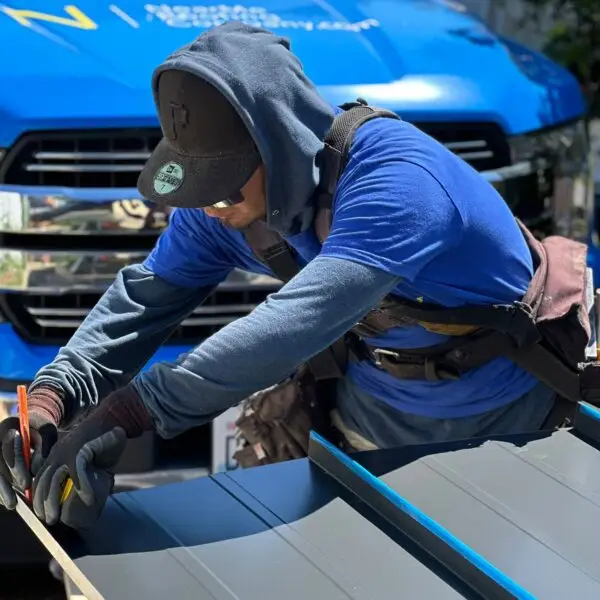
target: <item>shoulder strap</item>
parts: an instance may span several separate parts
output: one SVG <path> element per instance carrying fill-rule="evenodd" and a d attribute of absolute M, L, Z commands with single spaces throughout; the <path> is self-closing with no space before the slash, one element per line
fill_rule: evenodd
<path fill-rule="evenodd" d="M 354 103 L 350 103 L 340 106 L 344 111 L 335 117 L 332 126 L 325 138 L 325 146 L 321 159 L 321 176 L 315 199 L 316 203 L 315 231 L 322 242 L 327 237 L 330 228 L 332 201 L 337 180 L 343 171 L 355 131 L 364 123 L 379 116 L 398 118 L 394 113 L 374 109 L 366 105 L 365 100 L 359 99 Z M 294 251 L 278 233 L 268 229 L 265 222 L 260 221 L 252 224 L 244 232 L 246 241 L 257 257 L 268 266 L 275 275 L 285 283 L 294 277 L 300 271 Z M 333 379 L 343 376 L 347 352 L 345 340 L 342 338 L 308 361 L 309 368 L 316 380 Z"/>
<path fill-rule="evenodd" d="M 248 244 L 260 261 L 266 264 L 277 277 L 285 283 L 290 280 L 299 272 L 299 268 L 293 248 L 276 232 L 268 229 L 264 221 L 256 221 L 246 228 L 243 233 Z"/>
<path fill-rule="evenodd" d="M 320 159 L 321 178 L 315 196 L 317 210 L 315 218 L 315 230 L 320 241 L 324 241 L 330 230 L 333 197 L 337 182 L 345 167 L 355 132 L 361 125 L 376 117 L 401 118 L 394 113 L 368 106 L 365 100 L 359 98 L 354 102 L 342 105 L 343 112 L 335 116 L 331 127 L 324 138 L 325 146 Z M 255 222 L 244 231 L 246 241 L 258 258 L 267 265 L 278 278 L 285 282 L 293 278 L 299 270 L 293 250 L 278 233 L 269 230 L 264 222 Z"/>
<path fill-rule="evenodd" d="M 376 118 L 385 118 L 400 119 L 398 114 L 369 106 L 364 99 L 358 98 L 356 102 L 343 104 L 341 108 L 345 111 L 336 116 L 330 129 L 325 138 L 325 147 L 323 151 L 321 162 L 321 179 L 316 192 L 315 201 L 317 209 L 315 220 L 315 231 L 322 244 L 327 237 L 331 227 L 333 199 L 338 181 L 345 169 L 356 130 L 365 123 Z"/>

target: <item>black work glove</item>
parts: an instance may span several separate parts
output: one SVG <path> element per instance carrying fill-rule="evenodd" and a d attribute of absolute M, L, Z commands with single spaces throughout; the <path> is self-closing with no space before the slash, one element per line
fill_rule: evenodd
<path fill-rule="evenodd" d="M 129 386 L 114 393 L 103 402 L 86 418 L 74 426 L 52 449 L 36 475 L 33 484 L 33 508 L 36 515 L 49 526 L 59 522 L 77 529 L 85 529 L 94 524 L 99 517 L 114 485 L 114 469 L 125 450 L 127 439 L 135 437 L 152 428 L 151 420 L 136 392 Z M 73 488 L 65 500 L 63 493 L 69 479 L 73 482 Z"/>
<path fill-rule="evenodd" d="M 41 467 L 34 480 L 33 499 L 33 508 L 36 515 L 49 526 L 60 521 L 66 525 L 80 529 L 87 528 L 97 520 L 108 497 L 112 491 L 114 483 L 113 470 L 125 449 L 127 438 L 123 428 L 117 426 L 104 431 L 97 419 L 92 418 L 79 424 L 53 447 L 47 459 Z M 65 486 L 70 477 L 74 487 L 63 503 L 62 498 Z"/>
<path fill-rule="evenodd" d="M 30 433 L 32 454 L 31 461 L 31 470 L 26 469 L 18 417 L 9 417 L 0 422 L 0 441 L 1 445 L 0 464 L 0 504 L 6 508 L 12 510 L 16 508 L 17 497 L 15 489 L 22 492 L 31 486 L 32 477 L 47 457 L 57 440 L 57 429 L 55 425 L 42 416 L 34 413 L 30 417 Z"/>

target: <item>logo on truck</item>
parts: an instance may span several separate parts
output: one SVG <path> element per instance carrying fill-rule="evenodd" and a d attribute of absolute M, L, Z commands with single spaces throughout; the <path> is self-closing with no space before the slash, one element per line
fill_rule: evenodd
<path fill-rule="evenodd" d="M 110 4 L 105 8 L 135 30 L 141 27 L 140 21 L 144 19 L 148 22 L 155 21 L 172 28 L 211 28 L 231 20 L 241 21 L 249 25 L 275 30 L 281 29 L 286 30 L 345 32 L 357 33 L 381 26 L 377 19 L 367 18 L 356 21 L 301 18 L 291 14 L 289 19 L 285 14 L 279 14 L 261 6 L 251 6 L 220 4 L 161 4 L 144 4 L 142 15 L 131 14 L 115 4 Z M 98 30 L 100 25 L 75 5 L 66 5 L 63 9 L 68 16 L 43 12 L 36 10 L 9 7 L 0 4 L 0 10 L 24 27 L 35 27 L 38 22 L 49 23 L 84 30 Z"/>

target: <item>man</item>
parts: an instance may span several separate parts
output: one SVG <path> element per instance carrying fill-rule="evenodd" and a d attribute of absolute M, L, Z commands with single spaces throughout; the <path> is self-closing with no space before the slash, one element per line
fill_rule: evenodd
<path fill-rule="evenodd" d="M 103 502 L 86 476 L 86 464 L 107 470 L 116 462 L 124 441 L 152 428 L 166 439 L 208 421 L 254 393 L 288 378 L 299 366 L 341 337 L 390 292 L 402 298 L 449 307 L 471 304 L 511 303 L 524 296 L 533 274 L 532 257 L 523 236 L 503 199 L 477 172 L 437 142 L 404 121 L 376 117 L 358 129 L 335 193 L 331 231 L 321 246 L 313 226 L 322 142 L 338 110 L 322 100 L 283 38 L 233 21 L 207 32 L 171 56 L 154 72 L 153 89 L 164 137 L 140 175 L 139 188 L 144 197 L 175 208 L 168 227 L 145 262 L 124 269 L 57 358 L 39 372 L 29 391 L 34 458 L 34 510 L 49 525 L 62 518 L 58 499 L 66 477 L 70 476 L 86 505 Z M 338 385 L 334 421 L 351 448 L 362 449 L 539 429 L 553 405 L 554 393 L 507 359 L 496 358 L 452 381 L 398 380 L 369 360 L 352 362 Z M 138 371 L 170 333 L 235 267 L 258 273 L 270 273 L 246 243 L 242 230 L 262 219 L 295 249 L 303 269 L 246 317 L 233 322 L 173 363 L 160 363 L 143 373 Z M 0 496 L 5 507 L 15 507 L 12 485 L 21 489 L 31 481 L 22 464 L 16 418 L 0 423 L 4 454 L 0 466 Z M 439 344 L 449 338 L 416 324 L 394 329 L 377 339 L 382 348 L 419 348 Z M 87 409 L 94 410 L 57 444 L 56 431 Z"/>

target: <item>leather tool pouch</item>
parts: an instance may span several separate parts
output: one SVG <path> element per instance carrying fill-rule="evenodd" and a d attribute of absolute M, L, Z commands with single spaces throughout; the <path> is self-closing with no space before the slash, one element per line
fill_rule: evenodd
<path fill-rule="evenodd" d="M 236 422 L 240 444 L 234 456 L 239 465 L 244 468 L 289 460 L 307 456 L 310 431 L 313 429 L 331 438 L 331 429 L 329 415 L 330 409 L 329 392 L 334 382 L 317 382 L 307 366 L 303 365 L 293 376 L 274 386 L 256 393 L 244 401 L 241 415 Z"/>

